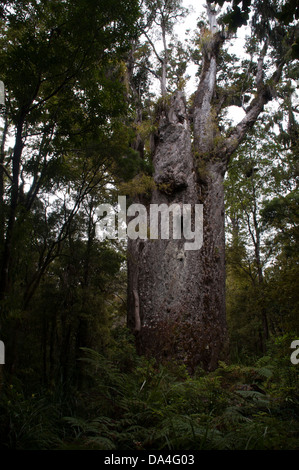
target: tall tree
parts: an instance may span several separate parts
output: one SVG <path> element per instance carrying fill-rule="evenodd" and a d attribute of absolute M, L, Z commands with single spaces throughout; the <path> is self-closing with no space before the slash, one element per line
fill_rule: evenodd
<path fill-rule="evenodd" d="M 166 96 L 168 90 L 167 81 L 171 72 L 169 67 L 171 59 L 171 55 L 168 40 L 169 35 L 173 40 L 173 30 L 174 26 L 179 20 L 187 15 L 188 10 L 182 6 L 181 0 L 145 0 L 145 15 L 148 19 L 147 23 L 147 27 L 143 28 L 143 33 L 152 49 L 155 58 L 158 63 L 158 71 L 154 74 L 160 80 L 161 93 L 162 97 Z M 162 44 L 162 49 L 160 53 L 157 43 L 160 40 Z"/>
<path fill-rule="evenodd" d="M 50 220 L 53 215 L 53 208 L 57 203 L 57 225 L 45 242 L 36 270 L 23 293 L 24 303 L 28 303 L 45 270 L 58 253 L 62 240 L 67 236 L 72 220 L 86 196 L 96 188 L 103 188 L 109 179 L 113 168 L 129 169 L 131 162 L 128 146 L 129 137 L 119 117 L 126 112 L 126 106 L 121 64 L 123 53 L 129 49 L 131 39 L 135 33 L 135 23 L 139 14 L 138 2 L 133 1 L 104 3 L 96 1 L 35 1 L 25 0 L 17 1 L 6 1 L 1 12 L 1 51 L 0 55 L 1 75 L 6 87 L 6 107 L 4 131 L 1 147 L 0 200 L 1 209 L 0 298 L 6 301 L 13 291 L 18 275 L 18 259 L 19 247 L 23 245 L 24 227 L 30 223 L 32 208 L 42 199 L 46 220 Z M 7 149 L 6 138 L 10 133 L 15 136 L 11 149 Z M 50 196 L 52 203 L 47 202 Z"/>
<path fill-rule="evenodd" d="M 267 10 L 259 0 L 252 5 L 253 21 L 253 35 L 250 44 L 251 58 L 247 72 L 236 76 L 232 68 L 227 67 L 226 83 L 221 80 L 221 62 L 223 46 L 239 26 L 235 21 L 225 29 L 217 21 L 218 11 L 215 4 L 209 1 L 206 6 L 208 22 L 202 29 L 200 37 L 201 63 L 199 84 L 193 98 L 191 123 L 182 92 L 178 92 L 168 99 L 163 101 L 157 121 L 158 129 L 154 137 L 153 157 L 155 189 L 150 199 L 139 199 L 149 208 L 149 204 L 203 204 L 203 243 L 200 249 L 184 250 L 185 239 L 145 239 L 129 240 L 129 257 L 128 261 L 129 277 L 128 296 L 129 310 L 128 323 L 133 328 L 137 326 L 138 343 L 141 351 L 164 357 L 174 356 L 184 361 L 193 369 L 198 365 L 211 369 L 215 368 L 227 345 L 227 335 L 225 309 L 225 241 L 224 218 L 224 177 L 232 156 L 268 103 L 275 97 L 275 89 L 282 75 L 284 66 L 290 59 L 289 53 L 296 32 L 293 26 L 283 25 L 278 21 L 276 13 L 278 4 Z M 240 122 L 229 129 L 223 128 L 222 114 L 228 106 L 239 102 L 245 112 Z M 241 25 L 247 19 L 242 17 Z"/>
<path fill-rule="evenodd" d="M 265 352 L 270 339 L 279 334 L 290 332 L 296 336 L 298 329 L 295 313 L 298 302 L 298 295 L 295 281 L 298 271 L 297 249 L 298 243 L 298 177 L 296 169 L 296 148 L 292 143 L 292 134 L 296 134 L 298 124 L 294 120 L 292 133 L 288 122 L 289 104 L 288 87 L 282 82 L 279 88 L 284 91 L 281 97 L 287 106 L 280 105 L 278 112 L 270 113 L 258 122 L 253 130 L 241 145 L 229 167 L 225 183 L 226 218 L 227 247 L 227 312 L 230 335 L 232 357 L 244 357 L 243 353 L 257 355 Z M 280 133 L 275 123 L 279 116 Z M 275 132 L 271 131 L 271 125 L 275 125 Z M 281 121 L 282 113 L 286 117 Z"/>

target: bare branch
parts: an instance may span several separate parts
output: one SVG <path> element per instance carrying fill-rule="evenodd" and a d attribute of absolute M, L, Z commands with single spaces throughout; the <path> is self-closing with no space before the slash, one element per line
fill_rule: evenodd
<path fill-rule="evenodd" d="M 228 161 L 233 152 L 235 151 L 245 136 L 247 132 L 254 124 L 267 103 L 273 99 L 273 89 L 280 79 L 285 61 L 278 63 L 275 71 L 269 81 L 270 85 L 264 84 L 261 74 L 262 58 L 260 57 L 258 66 L 259 68 L 257 82 L 257 96 L 252 101 L 246 110 L 246 114 L 242 120 L 237 124 L 224 145 L 224 153 Z"/>
<path fill-rule="evenodd" d="M 153 42 L 150 38 L 148 34 L 145 31 L 144 34 L 145 35 L 153 50 L 153 51 L 157 58 L 160 62 L 162 64 L 163 64 L 163 60 L 158 53 Z"/>

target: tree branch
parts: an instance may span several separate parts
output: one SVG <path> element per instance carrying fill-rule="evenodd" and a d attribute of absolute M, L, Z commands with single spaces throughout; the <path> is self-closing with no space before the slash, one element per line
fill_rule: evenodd
<path fill-rule="evenodd" d="M 259 115 L 263 110 L 265 105 L 273 99 L 273 88 L 279 82 L 285 61 L 278 63 L 275 71 L 267 84 L 265 84 L 262 75 L 262 69 L 263 59 L 261 56 L 258 62 L 258 72 L 256 81 L 257 87 L 257 94 L 246 110 L 246 114 L 242 120 L 237 124 L 225 142 L 223 148 L 224 154 L 228 163 L 232 154 L 237 148 L 246 135 L 246 134 L 255 123 Z"/>
<path fill-rule="evenodd" d="M 0 165 L 3 171 L 12 183 L 13 179 L 12 177 L 8 172 L 5 166 L 1 161 L 0 164 Z"/>
<path fill-rule="evenodd" d="M 148 34 L 145 31 L 144 34 L 146 37 L 153 50 L 153 51 L 157 58 L 160 62 L 162 64 L 163 64 L 163 60 L 158 53 L 153 42 L 150 38 Z"/>

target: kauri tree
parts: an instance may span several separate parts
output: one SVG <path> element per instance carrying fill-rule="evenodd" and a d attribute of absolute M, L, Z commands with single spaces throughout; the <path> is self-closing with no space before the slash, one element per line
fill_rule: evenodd
<path fill-rule="evenodd" d="M 164 204 L 171 209 L 171 205 L 203 204 L 203 242 L 200 249 L 184 250 L 185 239 L 152 239 L 150 232 L 146 238 L 137 237 L 128 241 L 128 324 L 136 332 L 139 351 L 164 359 L 173 357 L 184 361 L 192 371 L 199 365 L 211 371 L 226 353 L 227 339 L 225 304 L 225 236 L 224 177 L 233 154 L 252 128 L 268 103 L 276 97 L 276 88 L 284 72 L 284 66 L 293 60 L 292 46 L 296 40 L 296 28 L 292 22 L 295 12 L 287 23 L 280 20 L 281 9 L 279 2 L 243 2 L 242 10 L 235 1 L 229 13 L 219 18 L 219 8 L 209 0 L 206 5 L 207 22 L 201 29 L 198 41 L 201 59 L 199 82 L 189 107 L 181 91 L 161 97 L 156 118 L 156 130 L 152 138 L 153 175 L 155 187 L 150 196 L 139 197 L 138 201 L 145 205 L 150 213 L 150 204 Z M 230 40 L 238 27 L 247 22 L 251 10 L 252 14 L 251 25 L 252 35 L 248 43 L 249 59 L 243 63 L 247 67 L 236 73 L 235 64 L 224 63 L 226 41 Z M 236 126 L 226 127 L 223 122 L 225 111 L 230 105 L 237 105 L 243 108 L 244 116 Z"/>

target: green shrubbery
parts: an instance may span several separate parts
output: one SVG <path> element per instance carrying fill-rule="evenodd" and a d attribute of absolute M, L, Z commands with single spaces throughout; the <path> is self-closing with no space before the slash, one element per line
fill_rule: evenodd
<path fill-rule="evenodd" d="M 220 363 L 216 371 L 208 373 L 198 369 L 192 377 L 183 366 L 172 363 L 162 365 L 136 355 L 132 342 L 124 334 L 118 335 L 117 340 L 106 357 L 91 349 L 82 349 L 82 358 L 85 374 L 85 383 L 81 391 L 58 387 L 52 391 L 46 390 L 35 395 L 25 396 L 17 384 L 4 384 L 1 393 L 1 426 L 1 449 L 85 449 L 120 450 L 183 450 L 294 449 L 299 449 L 299 367 L 290 363 L 289 338 L 284 337 L 278 338 L 269 345 L 269 355 L 261 358 L 252 366 Z"/>

